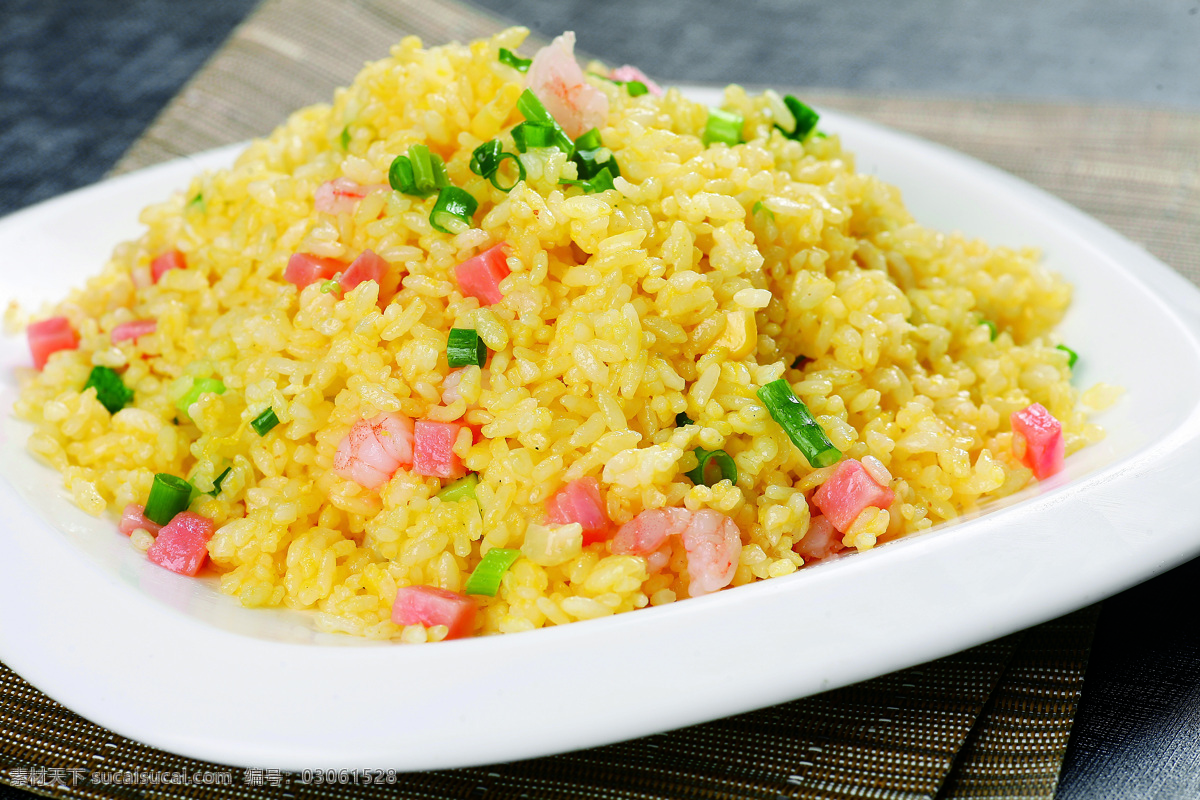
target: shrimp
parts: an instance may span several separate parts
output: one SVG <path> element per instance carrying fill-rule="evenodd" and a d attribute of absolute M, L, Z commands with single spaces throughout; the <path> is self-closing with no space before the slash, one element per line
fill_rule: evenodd
<path fill-rule="evenodd" d="M 535 53 L 528 71 L 526 85 L 538 98 L 571 139 L 575 139 L 593 128 L 603 127 L 608 115 L 608 99 L 604 92 L 588 83 L 574 56 L 575 34 L 569 30 Z"/>
<path fill-rule="evenodd" d="M 613 553 L 645 556 L 649 572 L 657 572 L 665 568 L 670 557 L 670 536 L 680 535 L 686 553 L 690 596 L 697 596 L 721 590 L 732 581 L 739 560 L 742 547 L 740 530 L 731 518 L 709 508 L 694 512 L 681 508 L 663 508 L 644 511 L 622 526 L 612 540 L 611 547 Z"/>
<path fill-rule="evenodd" d="M 368 194 L 378 188 L 391 188 L 386 184 L 375 184 L 363 186 L 347 178 L 340 177 L 323 184 L 315 191 L 314 202 L 316 210 L 332 214 L 347 213 L 352 213 L 363 198 Z"/>
<path fill-rule="evenodd" d="M 831 522 L 827 517 L 819 515 L 811 518 L 808 530 L 802 539 L 794 544 L 792 550 L 807 560 L 821 560 L 829 557 L 844 549 L 841 538 Z"/>
<path fill-rule="evenodd" d="M 409 417 L 396 413 L 383 413 L 369 420 L 359 419 L 338 446 L 334 459 L 334 469 L 337 474 L 355 482 L 368 489 L 377 489 L 388 481 L 399 467 L 411 467 L 413 460 L 414 424 Z"/>

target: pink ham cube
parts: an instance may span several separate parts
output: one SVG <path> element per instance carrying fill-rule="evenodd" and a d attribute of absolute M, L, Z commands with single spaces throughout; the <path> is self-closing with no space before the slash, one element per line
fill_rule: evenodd
<path fill-rule="evenodd" d="M 1064 465 L 1065 447 L 1061 424 L 1045 407 L 1038 403 L 1033 403 L 1027 407 L 1010 415 L 1010 420 L 1014 433 L 1024 439 L 1025 446 L 1021 461 L 1032 469 L 1036 479 L 1042 480 L 1060 471 Z"/>
<path fill-rule="evenodd" d="M 130 340 L 135 340 L 141 336 L 156 332 L 157 324 L 156 319 L 144 319 L 122 323 L 114 327 L 110 335 L 111 342 L 115 344 L 121 341 Z"/>
<path fill-rule="evenodd" d="M 59 316 L 31 324 L 26 328 L 27 339 L 35 368 L 43 369 L 50 355 L 61 350 L 77 349 L 79 342 L 79 336 L 66 317 Z"/>
<path fill-rule="evenodd" d="M 464 295 L 476 297 L 482 305 L 490 305 L 499 302 L 504 298 L 498 284 L 511 273 L 506 263 L 505 244 L 501 243 L 461 263 L 454 268 L 455 279 Z"/>
<path fill-rule="evenodd" d="M 445 638 L 452 639 L 468 636 L 473 632 L 476 614 L 476 602 L 465 595 L 430 586 L 420 585 L 403 587 L 398 590 L 392 609 L 391 620 L 398 625 L 409 625 L 418 624 L 426 626 L 445 625 L 449 630 Z"/>
<path fill-rule="evenodd" d="M 207 545 L 214 532 L 214 524 L 211 519 L 192 512 L 185 511 L 179 513 L 166 525 L 161 528 L 154 543 L 147 552 L 149 559 L 160 566 L 182 575 L 196 576 L 208 557 Z"/>
<path fill-rule="evenodd" d="M 550 522 L 561 525 L 579 523 L 583 529 L 583 546 L 609 539 L 613 533 L 613 529 L 600 494 L 598 481 L 594 478 L 582 478 L 569 483 L 546 501 L 547 518 Z"/>
<path fill-rule="evenodd" d="M 165 273 L 173 269 L 186 269 L 187 263 L 185 255 L 178 250 L 173 249 L 165 252 L 157 256 L 151 263 L 151 273 L 154 283 L 157 283 Z"/>
<path fill-rule="evenodd" d="M 336 259 L 321 257 L 305 253 L 296 253 L 291 256 L 284 273 L 284 279 L 301 289 L 317 281 L 331 279 L 340 272 L 346 269 L 346 264 Z"/>
<path fill-rule="evenodd" d="M 420 475 L 453 479 L 464 477 L 466 470 L 460 458 L 453 451 L 453 446 L 463 425 L 459 423 L 438 422 L 426 420 L 417 420 L 414 426 L 413 471 Z"/>
<path fill-rule="evenodd" d="M 883 509 L 889 508 L 894 500 L 894 493 L 890 488 L 875 481 L 858 460 L 846 459 L 839 464 L 834 472 L 814 493 L 813 502 L 838 532 L 845 532 L 864 509 L 871 506 Z"/>
<path fill-rule="evenodd" d="M 132 503 L 126 506 L 119 524 L 120 532 L 128 536 L 138 529 L 143 529 L 156 536 L 162 527 L 144 516 L 144 506 Z"/>

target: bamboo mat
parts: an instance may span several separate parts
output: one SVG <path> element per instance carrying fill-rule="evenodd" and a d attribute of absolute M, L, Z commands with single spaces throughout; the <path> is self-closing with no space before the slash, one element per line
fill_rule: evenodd
<path fill-rule="evenodd" d="M 316 777 L 203 763 L 145 747 L 88 722 L 51 701 L 0 664 L 0 783 L 54 796 L 88 797 L 349 798 L 781 798 L 1052 798 L 1081 690 L 1098 608 L 1094 607 L 971 650 L 848 688 L 707 724 L 592 750 L 484 768 L 422 773 Z M 852 94 L 792 88 L 806 100 L 891 125 L 979 157 L 1045 188 L 1123 232 L 1193 280 L 1200 283 L 1200 114 L 1118 108 Z M 171 103 L 113 170 L 122 172 L 266 133 L 296 107 L 325 100 L 369 59 L 381 57 L 402 35 L 417 34 L 428 44 L 486 36 L 506 23 L 453 0 L 267 0 Z M 225 785 L 165 785 L 144 776 L 179 772 L 216 774 Z"/>

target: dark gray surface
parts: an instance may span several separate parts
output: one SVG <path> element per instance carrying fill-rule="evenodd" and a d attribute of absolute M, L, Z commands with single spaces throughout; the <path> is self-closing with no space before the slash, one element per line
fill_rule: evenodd
<path fill-rule="evenodd" d="M 986 95 L 1027 98 L 1108 100 L 1200 109 L 1200 0 L 917 0 L 887 3 L 874 0 L 677 0 L 672 2 L 629 0 L 476 0 L 477 4 L 549 36 L 573 27 L 580 48 L 615 65 L 626 61 L 671 81 L 802 85 L 883 91 L 926 92 L 975 97 Z"/>
<path fill-rule="evenodd" d="M 795 1 L 656 3 L 634 0 L 482 0 L 482 5 L 549 35 L 574 27 L 584 49 L 612 63 L 635 62 L 654 75 L 674 80 L 785 84 L 982 96 L 1088 99 L 1200 108 L 1200 0 L 1019 2 L 997 3 L 963 0 L 900 3 Z M 255 0 L 132 0 L 0 0 L 0 215 L 99 178 L 253 6 Z M 1106 602 L 1059 794 L 1060 798 L 1158 798 L 1200 796 L 1200 626 L 1193 615 L 1200 565 L 1194 562 Z"/>

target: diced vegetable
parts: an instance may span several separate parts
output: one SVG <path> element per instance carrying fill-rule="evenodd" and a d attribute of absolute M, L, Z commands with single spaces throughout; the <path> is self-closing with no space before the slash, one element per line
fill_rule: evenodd
<path fill-rule="evenodd" d="M 454 482 L 440 491 L 436 497 L 445 502 L 456 502 L 468 499 L 477 499 L 475 491 L 478 484 L 478 474 L 470 473 L 464 477 Z"/>
<path fill-rule="evenodd" d="M 740 143 L 742 139 L 742 132 L 745 121 L 743 115 L 730 111 L 710 107 L 706 126 L 702 139 L 706 145 L 721 142 L 731 146 Z"/>
<path fill-rule="evenodd" d="M 154 283 L 157 283 L 165 273 L 173 269 L 186 269 L 187 265 L 186 258 L 182 252 L 173 249 L 165 252 L 157 256 L 151 263 L 151 274 Z"/>
<path fill-rule="evenodd" d="M 480 300 L 481 305 L 489 305 L 500 302 L 504 297 L 499 287 L 500 282 L 511 273 L 506 263 L 505 244 L 501 243 L 461 263 L 454 268 L 455 279 L 464 295 L 473 296 Z"/>
<path fill-rule="evenodd" d="M 463 189 L 453 186 L 445 186 L 439 192 L 430 216 L 430 223 L 434 229 L 444 233 L 453 234 L 461 233 L 465 229 L 471 227 L 478 203 L 472 195 Z"/>
<path fill-rule="evenodd" d="M 598 130 L 593 128 L 575 141 L 575 150 L 571 158 L 576 165 L 578 178 L 585 181 L 594 179 L 606 170 L 610 173 L 609 181 L 621 175 L 618 163 L 611 151 L 604 147 Z"/>
<path fill-rule="evenodd" d="M 120 532 L 128 536 L 138 529 L 143 529 L 152 534 L 157 534 L 162 526 L 146 518 L 143 505 L 130 503 L 124 509 L 119 526 Z"/>
<path fill-rule="evenodd" d="M 222 485 L 224 481 L 232 471 L 232 467 L 227 467 L 214 479 L 214 489 L 207 493 L 214 498 L 220 494 Z"/>
<path fill-rule="evenodd" d="M 522 58 L 507 48 L 499 48 L 499 61 L 523 73 L 528 71 L 533 59 Z"/>
<path fill-rule="evenodd" d="M 1065 447 L 1061 424 L 1045 407 L 1038 403 L 1034 403 L 1010 415 L 1010 421 L 1015 435 L 1024 439 L 1024 452 L 1020 453 L 1018 444 L 1014 441 L 1014 448 L 1023 464 L 1030 467 L 1038 480 L 1042 480 L 1060 471 L 1064 465 Z"/>
<path fill-rule="evenodd" d="M 220 380 L 211 378 L 194 379 L 192 387 L 176 401 L 175 406 L 178 411 L 190 418 L 189 408 L 204 394 L 210 392 L 218 394 L 223 394 L 227 388 Z"/>
<path fill-rule="evenodd" d="M 469 365 L 484 366 L 487 360 L 488 350 L 476 330 L 453 328 L 449 332 L 447 348 L 447 359 L 450 367 L 464 367 Z"/>
<path fill-rule="evenodd" d="M 590 193 L 595 193 L 615 189 L 614 176 L 607 166 L 589 180 L 583 180 L 560 178 L 559 183 L 566 185 L 575 185 L 579 186 L 583 189 L 585 194 Z"/>
<path fill-rule="evenodd" d="M 994 322 L 986 319 L 981 320 L 981 325 L 986 326 L 989 330 L 989 339 L 994 342 L 998 334 L 997 328 Z"/>
<path fill-rule="evenodd" d="M 79 342 L 79 336 L 66 317 L 59 316 L 30 324 L 26 330 L 27 339 L 35 368 L 40 370 L 44 367 L 50 355 L 61 350 L 77 349 Z"/>
<path fill-rule="evenodd" d="M 778 379 L 762 386 L 757 392 L 758 397 L 763 401 L 772 417 L 784 430 L 812 467 L 817 468 L 829 466 L 837 462 L 842 454 L 830 441 L 824 431 L 812 416 L 807 407 L 796 396 L 786 380 Z"/>
<path fill-rule="evenodd" d="M 307 253 L 295 253 L 290 258 L 284 273 L 284 280 L 294 284 L 298 289 L 302 289 L 317 281 L 331 279 L 336 275 L 346 269 L 346 264 L 340 260 L 312 255 Z"/>
<path fill-rule="evenodd" d="M 468 595 L 478 595 L 495 596 L 500 586 L 503 575 L 522 554 L 519 549 L 493 548 L 486 553 L 481 561 L 469 577 L 463 591 Z"/>
<path fill-rule="evenodd" d="M 684 412 L 679 412 L 676 416 L 675 423 L 677 427 L 686 427 L 684 426 L 695 424 L 693 420 Z"/>
<path fill-rule="evenodd" d="M 547 109 L 543 103 L 531 90 L 526 88 L 518 99 L 517 108 L 527 121 L 538 126 L 544 126 L 549 129 L 547 144 L 534 146 L 553 146 L 569 154 L 573 151 L 573 143 L 571 139 Z"/>
<path fill-rule="evenodd" d="M 119 375 L 113 369 L 103 366 L 93 366 L 88 378 L 83 387 L 84 392 L 90 388 L 95 388 L 97 399 L 111 414 L 115 414 L 126 406 L 134 398 L 134 392 L 125 385 Z"/>
<path fill-rule="evenodd" d="M 443 625 L 448 628 L 446 639 L 462 638 L 471 634 L 474 629 L 477 610 L 475 601 L 462 594 L 431 586 L 418 585 L 398 588 L 390 619 L 396 624 L 404 626 L 418 624 L 428 627 Z"/>
<path fill-rule="evenodd" d="M 371 250 L 363 251 L 345 271 L 338 281 L 342 290 L 348 292 L 364 281 L 373 281 L 382 286 L 384 277 L 390 268 L 390 264 Z"/>
<path fill-rule="evenodd" d="M 609 539 L 614 531 L 599 490 L 599 484 L 595 478 L 582 478 L 572 481 L 549 498 L 546 502 L 547 517 L 548 521 L 561 525 L 577 523 L 582 527 L 582 542 L 584 546 Z"/>
<path fill-rule="evenodd" d="M 187 508 L 193 487 L 185 480 L 176 476 L 164 473 L 159 473 L 154 476 L 152 487 L 144 511 L 146 518 L 159 525 L 166 525 L 178 514 Z"/>
<path fill-rule="evenodd" d="M 775 126 L 789 138 L 801 141 L 807 137 L 814 129 L 819 119 L 818 113 L 792 95 L 788 95 L 783 98 L 784 104 L 792 114 L 795 124 L 791 132 L 784 131 L 781 126 Z"/>
<path fill-rule="evenodd" d="M 894 501 L 894 493 L 889 487 L 878 484 L 857 459 L 846 459 L 840 463 L 834 472 L 813 494 L 813 503 L 839 532 L 845 532 L 864 509 L 870 506 L 882 509 L 888 509 Z"/>
<path fill-rule="evenodd" d="M 751 210 L 752 217 L 759 217 L 760 215 L 769 220 L 774 220 L 774 214 L 770 209 L 766 208 L 762 201 L 756 201 Z"/>
<path fill-rule="evenodd" d="M 453 446 L 463 425 L 459 423 L 441 422 L 426 420 L 417 420 L 414 426 L 413 471 L 421 475 L 435 477 L 456 479 L 464 476 L 466 471 L 459 456 L 453 452 Z"/>
<path fill-rule="evenodd" d="M 146 319 L 144 320 L 136 320 L 122 323 L 114 327 L 110 335 L 110 339 L 114 344 L 126 340 L 135 340 L 141 336 L 156 332 L 157 324 L 156 319 Z"/>
<path fill-rule="evenodd" d="M 737 467 L 732 457 L 722 449 L 712 451 L 697 447 L 694 452 L 698 460 L 698 466 L 684 474 L 696 485 L 710 485 L 721 480 L 729 480 L 732 484 L 736 484 L 738 477 Z M 710 461 L 715 462 L 719 469 L 719 476 L 716 482 L 708 480 L 707 467 Z"/>
<path fill-rule="evenodd" d="M 207 545 L 214 532 L 214 524 L 212 520 L 196 513 L 184 511 L 178 514 L 158 532 L 154 543 L 147 552 L 148 558 L 153 562 L 167 569 L 182 575 L 196 576 L 208 557 Z"/>
<path fill-rule="evenodd" d="M 260 437 L 264 436 L 279 424 L 279 420 L 273 408 L 268 408 L 254 419 L 250 424 Z"/>
<path fill-rule="evenodd" d="M 501 141 L 496 138 L 482 144 L 473 151 L 469 166 L 474 173 L 489 180 L 496 189 L 508 193 L 517 183 L 526 179 L 527 175 L 524 165 L 516 155 L 503 151 Z M 499 171 L 505 159 L 513 161 L 518 172 L 518 176 L 512 184 L 506 187 L 500 184 L 498 180 Z"/>
<path fill-rule="evenodd" d="M 1055 348 L 1066 352 L 1068 355 L 1068 367 L 1073 369 L 1078 359 L 1078 354 L 1071 348 L 1063 344 L 1059 344 Z"/>
<path fill-rule="evenodd" d="M 426 145 L 419 144 L 411 146 L 407 155 L 396 156 L 389 169 L 389 183 L 396 191 L 420 197 L 430 196 L 449 184 L 444 163 L 440 156 L 431 153 Z"/>

